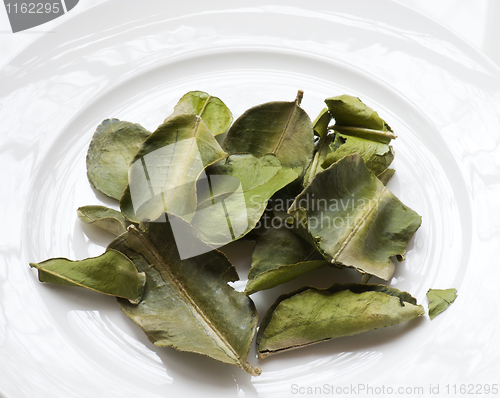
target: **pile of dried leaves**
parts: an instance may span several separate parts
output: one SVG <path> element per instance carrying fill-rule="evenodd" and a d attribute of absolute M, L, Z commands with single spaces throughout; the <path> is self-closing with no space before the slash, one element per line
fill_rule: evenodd
<path fill-rule="evenodd" d="M 327 106 L 313 123 L 301 106 L 302 91 L 293 102 L 270 102 L 250 108 L 232 124 L 232 113 L 220 99 L 196 90 L 182 97 L 171 115 L 152 133 L 139 125 L 114 119 L 106 120 L 97 128 L 89 148 L 87 159 L 88 179 L 96 189 L 119 202 L 120 211 L 100 206 L 86 206 L 78 209 L 78 215 L 83 222 L 95 225 L 117 235 L 101 256 L 80 261 L 57 258 L 30 265 L 38 269 L 40 281 L 79 286 L 117 297 L 121 309 L 140 326 L 154 344 L 202 354 L 223 362 L 236 365 L 255 376 L 262 371 L 247 362 L 247 355 L 257 329 L 257 312 L 249 295 L 296 278 L 309 271 L 326 266 L 354 268 L 361 273 L 361 284 L 334 284 L 328 289 L 305 287 L 280 297 L 264 315 L 256 340 L 259 358 L 334 338 L 358 333 L 407 321 L 424 314 L 423 307 L 409 294 L 387 286 L 366 283 L 372 275 L 388 281 L 395 269 L 391 256 L 403 260 L 407 243 L 421 224 L 421 217 L 398 200 L 385 186 L 395 171 L 388 168 L 395 156 L 390 143 L 396 136 L 378 114 L 355 97 L 344 95 L 325 100 Z M 235 268 L 217 248 L 243 237 L 256 240 L 245 293 L 236 291 L 228 283 L 239 279 Z"/>

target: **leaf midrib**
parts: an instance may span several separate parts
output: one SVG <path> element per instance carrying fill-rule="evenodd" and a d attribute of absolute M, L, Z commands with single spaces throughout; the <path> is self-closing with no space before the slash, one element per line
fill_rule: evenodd
<path fill-rule="evenodd" d="M 282 144 L 288 128 L 295 112 L 297 109 L 297 102 L 295 101 L 292 103 L 293 105 L 285 126 L 283 130 L 281 131 L 279 139 L 274 148 L 272 152 L 269 152 L 275 156 L 277 152 L 280 148 Z"/>
<path fill-rule="evenodd" d="M 149 242 L 137 229 L 133 228 L 128 232 L 132 232 L 141 242 L 153 256 L 156 262 L 168 276 L 177 289 L 182 300 L 186 302 L 189 307 L 193 308 L 198 316 L 223 344 L 226 349 L 233 355 L 239 365 L 243 368 L 245 368 L 245 363 L 241 359 L 239 354 L 234 349 L 224 336 L 215 328 L 209 318 L 205 314 L 204 312 L 190 296 L 183 285 L 174 274 L 166 262 L 162 258 L 156 247 Z M 223 350 L 227 354 L 227 351 Z"/>
<path fill-rule="evenodd" d="M 205 111 L 210 101 L 213 97 L 210 95 L 208 95 L 208 97 L 205 102 L 202 109 L 201 110 L 199 114 L 200 117 L 202 118 Z"/>
<path fill-rule="evenodd" d="M 312 345 L 330 340 L 332 340 L 332 338 L 326 338 L 321 340 L 303 343 L 304 344 L 299 344 L 292 346 L 276 349 L 274 350 L 270 349 L 266 349 L 258 352 L 258 354 L 262 359 L 269 356 L 277 353 L 289 351 L 303 347 L 309 346 Z"/>
<path fill-rule="evenodd" d="M 362 216 L 356 224 L 349 235 L 347 237 L 342 243 L 341 247 L 340 247 L 332 258 L 331 263 L 335 263 L 339 257 L 349 244 L 373 211 L 377 208 L 382 196 L 384 195 L 387 190 L 388 189 L 384 186 L 380 192 L 376 199 L 376 205 L 371 206 Z"/>

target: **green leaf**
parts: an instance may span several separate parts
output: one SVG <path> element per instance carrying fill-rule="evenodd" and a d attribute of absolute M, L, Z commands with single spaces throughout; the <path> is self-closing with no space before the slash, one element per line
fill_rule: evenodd
<path fill-rule="evenodd" d="M 444 311 L 454 302 L 457 296 L 457 291 L 454 287 L 453 288 L 443 290 L 439 289 L 429 289 L 426 295 L 429 301 L 428 308 L 428 313 L 431 320 Z"/>
<path fill-rule="evenodd" d="M 265 232 L 257 241 L 252 256 L 251 268 L 248 277 L 248 281 L 245 290 L 245 294 L 249 295 L 261 290 L 269 289 L 278 285 L 292 280 L 305 273 L 329 264 L 314 247 L 293 232 L 284 225 L 280 228 L 272 228 Z"/>
<path fill-rule="evenodd" d="M 377 176 L 385 171 L 393 161 L 394 157 L 394 152 L 391 146 L 386 144 L 361 138 L 339 134 L 336 136 L 344 142 L 334 151 L 329 152 L 325 157 L 321 165 L 322 169 L 326 169 L 332 164 L 338 161 L 347 155 L 358 153 L 362 157 L 367 168 Z"/>
<path fill-rule="evenodd" d="M 114 199 L 119 200 L 128 182 L 128 169 L 134 157 L 142 144 L 151 133 L 138 124 L 136 124 L 116 119 L 105 119 L 97 129 L 91 141 L 87 155 L 87 175 L 89 180 L 94 187 L 105 195 Z"/>
<path fill-rule="evenodd" d="M 271 102 L 252 107 L 235 121 L 229 130 L 223 146 L 228 153 L 250 153 L 258 157 L 268 154 L 273 154 L 277 156 L 283 166 L 289 168 L 299 168 L 299 175 L 305 169 L 312 159 L 314 145 L 312 124 L 306 112 L 299 106 L 302 96 L 301 91 L 294 102 Z"/>
<path fill-rule="evenodd" d="M 119 211 L 98 205 L 91 205 L 89 206 L 84 206 L 77 209 L 77 213 L 80 220 L 85 223 L 95 225 L 117 236 L 127 231 L 127 227 L 131 224 Z"/>
<path fill-rule="evenodd" d="M 303 183 L 303 187 L 307 186 L 311 182 L 315 175 L 324 170 L 327 167 L 323 167 L 323 163 L 326 157 L 331 153 L 337 149 L 336 145 L 335 136 L 334 134 L 329 134 L 322 137 L 319 142 L 317 147 L 314 153 L 313 159 L 307 168 L 304 174 Z"/>
<path fill-rule="evenodd" d="M 289 211 L 308 231 L 318 250 L 331 262 L 355 268 L 361 272 L 371 274 L 386 280 L 392 276 L 395 267 L 390 256 L 403 256 L 408 242 L 421 223 L 421 217 L 401 202 L 368 170 L 359 154 L 347 156 L 316 176 L 310 184 L 295 200 Z"/>
<path fill-rule="evenodd" d="M 272 210 L 267 207 L 254 228 L 241 238 L 244 240 L 256 242 L 255 241 L 261 236 L 269 229 L 269 225 L 268 220 L 272 220 L 274 216 Z"/>
<path fill-rule="evenodd" d="M 215 246 L 220 246 L 240 238 L 248 233 L 254 228 L 265 211 L 268 201 L 274 193 L 287 185 L 298 177 L 298 173 L 292 169 L 283 167 L 277 157 L 273 155 L 267 155 L 256 157 L 250 154 L 230 155 L 226 160 L 209 167 L 206 171 L 207 179 L 201 179 L 198 184 L 198 205 L 192 223 L 202 241 Z"/>
<path fill-rule="evenodd" d="M 397 137 L 393 133 L 389 125 L 371 108 L 367 106 L 358 98 L 347 95 L 336 96 L 325 100 L 329 110 L 335 121 L 334 129 L 345 135 L 348 135 L 388 144 L 392 139 Z"/>
<path fill-rule="evenodd" d="M 122 252 L 134 261 L 138 268 L 146 273 L 147 281 L 143 299 L 138 305 L 134 306 L 125 301 L 119 301 L 123 312 L 142 328 L 151 342 L 158 346 L 170 346 L 182 351 L 192 352 L 205 355 L 222 362 L 238 366 L 254 376 L 260 374 L 260 369 L 249 364 L 246 359 L 257 325 L 257 315 L 253 302 L 242 293 L 234 290 L 228 283 L 239 279 L 234 267 L 224 255 L 199 242 L 192 228 L 180 219 L 170 216 L 171 223 L 148 223 L 146 231 L 140 231 L 132 227 L 128 232 L 115 239 L 109 247 Z M 180 252 L 187 253 L 178 245 L 187 245 L 193 254 L 201 251 L 196 246 L 201 244 L 203 254 L 193 257 L 181 259 Z"/>
<path fill-rule="evenodd" d="M 214 136 L 225 132 L 230 126 L 232 122 L 232 114 L 225 104 L 218 98 L 201 91 L 190 91 L 183 96 L 175 106 L 173 114 L 168 117 L 165 121 L 166 122 L 179 115 L 184 114 L 192 114 L 200 116 L 203 120 L 205 124 Z"/>
<path fill-rule="evenodd" d="M 395 170 L 389 168 L 377 176 L 381 182 L 385 185 L 386 185 L 395 173 Z"/>
<path fill-rule="evenodd" d="M 274 217 L 279 219 L 281 224 L 282 223 L 292 224 L 295 220 L 288 212 L 289 208 L 293 203 L 295 199 L 303 190 L 302 182 L 300 178 L 293 181 L 277 192 L 273 196 L 270 200 L 268 207 L 272 212 Z"/>
<path fill-rule="evenodd" d="M 132 222 L 138 222 L 158 219 L 166 212 L 180 216 L 189 221 L 193 216 L 196 209 L 196 181 L 207 166 L 227 157 L 199 115 L 179 115 L 162 124 L 143 144 L 133 161 L 129 171 L 129 183 L 120 201 L 120 208 L 125 217 Z"/>
<path fill-rule="evenodd" d="M 110 250 L 97 257 L 76 261 L 69 260 L 65 258 L 53 258 L 40 263 L 30 263 L 30 267 L 38 269 L 39 281 L 67 285 L 84 287 L 98 292 L 128 299 L 131 303 L 138 303 L 141 299 L 143 293 L 146 280 L 146 275 L 142 272 L 138 272 L 131 260 L 121 253 L 114 250 Z"/>
<path fill-rule="evenodd" d="M 269 202 L 268 207 L 272 212 L 273 218 L 267 221 L 271 227 L 282 226 L 289 230 L 300 237 L 313 247 L 315 247 L 314 241 L 306 228 L 297 221 L 288 211 L 295 201 L 296 197 L 303 191 L 303 181 L 299 178 L 286 186 L 275 194 L 273 196 Z M 324 256 L 319 258 L 324 260 Z"/>
<path fill-rule="evenodd" d="M 326 137 L 328 130 L 329 125 L 331 120 L 332 120 L 332 117 L 327 108 L 324 108 L 313 122 L 313 126 L 314 134 L 318 136 L 320 139 L 324 139 Z"/>
<path fill-rule="evenodd" d="M 424 314 L 423 306 L 416 304 L 416 300 L 407 293 L 383 285 L 339 284 L 335 284 L 327 289 L 319 289 L 311 287 L 305 287 L 286 295 L 282 295 L 266 313 L 261 323 L 257 337 L 258 358 L 264 358 L 270 355 L 283 352 L 340 337 L 353 335 L 379 328 L 393 325 L 413 319 Z"/>
<path fill-rule="evenodd" d="M 391 139 L 396 138 L 389 126 L 381 119 L 375 111 L 364 104 L 357 98 L 345 95 L 325 99 L 330 112 L 323 110 L 315 122 L 314 127 L 320 137 L 312 162 L 307 171 L 304 180 L 304 186 L 310 183 L 316 174 L 326 169 L 332 164 L 350 154 L 359 153 L 363 159 L 368 169 L 378 176 L 386 170 L 394 159 L 394 153 L 392 147 L 388 145 Z M 330 122 L 332 115 L 335 119 L 335 126 L 324 126 Z M 328 129 L 336 129 L 335 134 L 327 134 Z"/>

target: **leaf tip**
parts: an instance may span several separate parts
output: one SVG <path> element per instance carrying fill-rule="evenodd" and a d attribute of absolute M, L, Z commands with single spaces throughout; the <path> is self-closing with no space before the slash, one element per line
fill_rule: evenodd
<path fill-rule="evenodd" d="M 417 317 L 425 315 L 425 309 L 422 305 L 418 305 L 418 309 L 419 308 Z"/>

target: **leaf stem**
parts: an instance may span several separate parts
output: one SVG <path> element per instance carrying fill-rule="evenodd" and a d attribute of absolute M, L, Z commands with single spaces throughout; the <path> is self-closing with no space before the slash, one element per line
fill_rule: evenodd
<path fill-rule="evenodd" d="M 297 94 L 295 102 L 296 102 L 297 106 L 300 106 L 302 99 L 303 99 L 304 91 L 300 89 Z"/>
<path fill-rule="evenodd" d="M 263 370 L 259 367 L 254 367 L 249 363 L 246 361 L 242 361 L 241 365 L 242 365 L 243 370 L 244 370 L 248 373 L 253 376 L 257 376 L 261 375 L 262 371 Z"/>
<path fill-rule="evenodd" d="M 336 130 L 340 132 L 345 132 L 347 133 L 352 132 L 367 133 L 386 138 L 393 139 L 398 138 L 395 134 L 390 132 L 371 129 L 358 127 L 348 126 L 343 126 L 335 124 L 336 125 L 329 126 L 328 129 L 331 129 Z"/>

